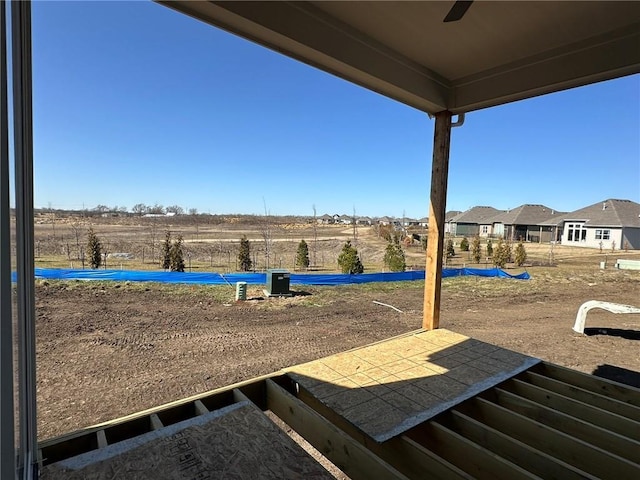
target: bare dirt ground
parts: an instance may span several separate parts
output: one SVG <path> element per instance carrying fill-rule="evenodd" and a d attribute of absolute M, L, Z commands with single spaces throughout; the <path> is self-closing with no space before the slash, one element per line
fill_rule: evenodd
<path fill-rule="evenodd" d="M 261 298 L 261 288 L 251 287 L 247 302 L 233 303 L 234 288 L 95 282 L 38 282 L 36 293 L 37 325 L 37 372 L 39 435 L 43 439 L 198 393 L 400 334 L 421 327 L 424 282 L 405 282 L 336 287 L 291 287 L 299 293 L 291 298 Z M 611 372 L 602 366 L 618 367 L 625 374 L 616 378 L 630 383 L 637 382 L 640 369 L 640 315 L 615 315 L 593 310 L 587 321 L 590 335 L 578 335 L 571 330 L 578 307 L 585 301 L 596 299 L 636 305 L 640 303 L 640 271 L 599 270 L 591 260 L 583 264 L 531 268 L 532 280 L 524 281 L 472 277 L 444 279 L 441 327 L 585 372 Z M 403 311 L 399 313 L 374 301 L 392 305 Z"/>

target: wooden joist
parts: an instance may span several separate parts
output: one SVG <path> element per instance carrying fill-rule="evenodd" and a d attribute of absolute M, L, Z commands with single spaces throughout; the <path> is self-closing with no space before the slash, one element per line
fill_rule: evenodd
<path fill-rule="evenodd" d="M 514 438 L 454 409 L 449 417 L 451 428 L 483 447 L 526 469 L 541 478 L 561 478 L 567 480 L 576 479 L 595 478 L 569 464 L 530 446 Z"/>
<path fill-rule="evenodd" d="M 637 390 L 549 364 L 540 364 L 448 409 L 402 434 L 383 442 L 376 441 L 317 398 L 284 372 L 219 389 L 41 443 L 42 464 L 46 465 L 94 450 L 106 449 L 119 442 L 214 412 L 247 407 L 270 410 L 352 478 L 419 479 L 423 478 L 468 480 L 474 478 L 568 478 L 640 478 L 640 424 L 637 420 L 640 397 Z"/>
<path fill-rule="evenodd" d="M 466 437 L 457 433 L 435 420 L 427 423 L 422 430 L 411 437 L 415 439 L 443 458 L 455 464 L 474 478 L 492 480 L 497 478 L 514 479 L 531 479 L 539 477 L 503 457 L 498 455 Z"/>
<path fill-rule="evenodd" d="M 539 373 L 553 379 L 559 380 L 590 391 L 633 405 L 640 408 L 640 390 L 631 386 L 600 378 L 550 363 L 543 362 L 529 371 Z"/>
<path fill-rule="evenodd" d="M 586 441 L 598 447 L 609 450 L 617 455 L 628 459 L 640 465 L 640 442 L 628 438 L 584 420 L 547 407 L 502 389 L 497 388 L 493 390 L 496 402 L 503 407 L 531 418 L 536 421 L 558 429 L 568 434 Z"/>
<path fill-rule="evenodd" d="M 615 478 L 634 478 L 638 473 L 638 465 L 603 449 L 551 427 L 497 405 L 477 396 L 473 403 L 480 421 L 534 448 L 574 466 L 599 478 L 606 478 L 615 472 Z"/>
<path fill-rule="evenodd" d="M 308 392 L 304 388 L 297 386 L 297 397 L 315 411 L 388 463 L 408 477 L 414 479 L 424 479 L 425 472 L 429 472 L 430 478 L 445 480 L 460 480 L 473 478 L 453 463 L 448 461 L 406 435 L 395 437 L 383 443 L 379 443 L 367 436 L 353 425 L 338 415 Z"/>
<path fill-rule="evenodd" d="M 551 378 L 532 372 L 526 372 L 525 377 L 528 382 L 532 384 L 553 392 L 560 394 L 573 399 L 628 418 L 636 421 L 640 421 L 640 408 L 628 403 L 622 402 L 618 400 L 580 387 L 563 381 Z"/>
<path fill-rule="evenodd" d="M 608 430 L 630 438 L 636 440 L 640 440 L 640 424 L 632 420 L 591 405 L 516 379 L 512 379 L 502 385 L 505 390 L 510 391 L 547 407 L 584 420 Z"/>
<path fill-rule="evenodd" d="M 266 380 L 267 407 L 290 426 L 351 478 L 355 480 L 360 479 L 408 479 L 405 476 L 331 423 L 302 402 L 291 395 L 273 381 Z"/>

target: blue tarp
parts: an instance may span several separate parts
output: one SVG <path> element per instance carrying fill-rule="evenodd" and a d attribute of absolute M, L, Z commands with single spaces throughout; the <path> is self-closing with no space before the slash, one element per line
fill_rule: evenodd
<path fill-rule="evenodd" d="M 119 281 L 201 284 L 217 285 L 244 282 L 248 284 L 266 284 L 266 273 L 234 273 L 224 274 L 212 272 L 189 273 L 156 271 L 103 270 L 67 269 L 53 269 L 35 268 L 35 275 L 37 279 L 76 280 L 102 280 Z M 353 275 L 345 274 L 300 274 L 290 273 L 290 284 L 311 285 L 338 285 L 380 282 L 424 280 L 425 276 L 425 270 L 417 271 L 378 273 L 369 273 Z M 485 269 L 461 268 L 459 269 L 443 269 L 443 278 L 459 276 L 475 276 L 509 278 L 526 280 L 531 278 L 526 271 L 518 275 L 512 275 L 498 268 Z M 14 271 L 13 282 L 17 279 Z"/>

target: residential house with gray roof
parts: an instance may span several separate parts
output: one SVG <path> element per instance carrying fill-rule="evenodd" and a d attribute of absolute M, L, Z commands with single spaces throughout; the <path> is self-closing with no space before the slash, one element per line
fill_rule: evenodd
<path fill-rule="evenodd" d="M 491 219 L 498 214 L 504 212 L 489 206 L 475 206 L 470 209 L 452 217 L 449 222 L 449 233 L 454 236 L 464 237 L 462 236 L 471 237 L 478 235 L 482 237 L 489 237 L 492 233 L 492 224 Z"/>
<path fill-rule="evenodd" d="M 523 240 L 529 242 L 548 242 L 554 239 L 553 234 L 554 231 L 552 226 L 544 225 L 540 224 L 558 214 L 555 210 L 543 205 L 537 204 L 524 204 L 516 208 L 500 213 L 491 219 L 492 225 L 492 235 L 496 237 L 501 237 L 513 241 Z"/>
<path fill-rule="evenodd" d="M 323 215 L 317 218 L 317 223 L 322 224 L 332 224 L 334 223 L 334 219 L 333 216 L 326 214 Z"/>
<path fill-rule="evenodd" d="M 610 249 L 640 249 L 640 204 L 630 200 L 614 199 L 609 199 L 569 213 L 564 216 L 563 231 L 561 241 L 562 245 Z"/>

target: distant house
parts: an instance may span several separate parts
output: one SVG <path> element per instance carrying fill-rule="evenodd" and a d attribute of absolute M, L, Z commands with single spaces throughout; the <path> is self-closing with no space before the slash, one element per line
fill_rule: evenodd
<path fill-rule="evenodd" d="M 333 224 L 334 222 L 334 218 L 331 216 L 327 214 L 325 214 L 317 218 L 317 223 L 322 224 Z"/>
<path fill-rule="evenodd" d="M 491 219 L 499 213 L 503 212 L 492 207 L 486 206 L 476 206 L 466 211 L 458 214 L 451 218 L 449 223 L 450 227 L 450 235 L 462 237 L 462 236 L 471 237 L 478 235 L 482 237 L 489 237 L 492 233 L 492 224 Z"/>
<path fill-rule="evenodd" d="M 539 243 L 553 242 L 559 242 L 561 238 L 564 221 L 564 219 L 567 214 L 566 212 L 555 212 L 555 214 L 546 220 L 539 223 L 538 225 L 541 230 Z"/>
<path fill-rule="evenodd" d="M 419 226 L 424 227 L 428 227 L 429 219 L 428 217 L 424 217 L 418 220 L 418 222 Z"/>
<path fill-rule="evenodd" d="M 543 205 L 535 204 L 525 204 L 518 207 L 499 214 L 495 216 L 491 219 L 492 225 L 492 236 L 501 237 L 513 241 L 523 240 L 530 242 L 547 242 L 553 239 L 553 230 L 552 226 L 544 225 L 540 224 L 557 215 L 555 210 Z"/>
<path fill-rule="evenodd" d="M 562 231 L 561 244 L 563 245 L 610 249 L 640 249 L 640 204 L 629 200 L 609 199 L 572 212 L 563 216 L 564 223 Z"/>
<path fill-rule="evenodd" d="M 372 223 L 372 221 L 370 217 L 365 216 L 363 217 L 358 217 L 356 220 L 356 224 L 359 225 L 371 225 Z"/>
<path fill-rule="evenodd" d="M 378 220 L 379 225 L 389 225 L 392 223 L 392 219 L 386 216 L 382 216 L 384 217 L 380 217 Z"/>
<path fill-rule="evenodd" d="M 340 215 L 337 220 L 337 223 L 348 225 L 352 224 L 354 220 L 352 216 L 346 215 Z"/>
<path fill-rule="evenodd" d="M 451 234 L 451 220 L 458 215 L 462 213 L 461 211 L 453 210 L 445 212 L 445 234 Z M 428 221 L 428 216 L 427 218 L 427 223 Z"/>

